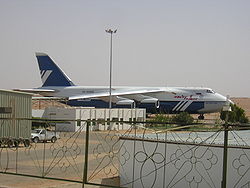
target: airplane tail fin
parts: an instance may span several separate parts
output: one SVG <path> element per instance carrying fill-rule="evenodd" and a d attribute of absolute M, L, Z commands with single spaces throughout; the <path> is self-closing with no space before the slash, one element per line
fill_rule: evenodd
<path fill-rule="evenodd" d="M 74 86 L 74 85 L 70 78 L 61 70 L 59 66 L 56 65 L 53 61 L 47 54 L 43 53 L 36 53 L 36 57 L 38 61 L 42 83 L 43 83 L 42 87 L 51 86 Z"/>

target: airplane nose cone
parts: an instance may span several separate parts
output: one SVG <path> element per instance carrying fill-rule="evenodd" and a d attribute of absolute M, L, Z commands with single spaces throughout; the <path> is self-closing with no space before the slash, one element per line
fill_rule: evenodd
<path fill-rule="evenodd" d="M 224 102 L 228 102 L 228 98 L 220 94 L 216 93 L 216 98 L 217 96 L 218 101 Z"/>
<path fill-rule="evenodd" d="M 218 94 L 219 99 L 223 102 L 224 102 L 225 106 L 226 105 L 234 104 L 234 102 L 228 98 L 230 97 L 228 96 L 226 97 L 220 94 Z"/>
<path fill-rule="evenodd" d="M 220 101 L 222 109 L 223 108 L 230 108 L 230 104 L 234 104 L 232 100 L 229 99 L 229 97 L 226 97 L 220 94 L 217 94 L 218 100 Z"/>

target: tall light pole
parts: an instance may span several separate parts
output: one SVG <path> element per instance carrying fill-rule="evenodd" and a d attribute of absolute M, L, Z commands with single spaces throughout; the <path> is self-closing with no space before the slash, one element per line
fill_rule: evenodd
<path fill-rule="evenodd" d="M 117 31 L 117 29 L 115 30 L 108 29 L 106 30 L 105 31 L 110 34 L 111 38 L 110 39 L 110 73 L 109 80 L 110 78 L 109 82 L 110 80 L 109 89 L 109 109 L 113 108 L 112 107 L 112 97 L 111 93 L 112 87 L 112 39 L 113 33 L 116 33 Z"/>

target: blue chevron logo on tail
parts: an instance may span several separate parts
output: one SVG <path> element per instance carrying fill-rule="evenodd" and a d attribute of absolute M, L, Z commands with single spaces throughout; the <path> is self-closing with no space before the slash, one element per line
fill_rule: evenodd
<path fill-rule="evenodd" d="M 41 78 L 43 83 L 42 87 L 51 86 L 74 86 L 73 82 L 71 80 L 54 62 L 47 54 L 43 53 L 36 53 L 36 58 L 37 58 L 40 71 Z"/>

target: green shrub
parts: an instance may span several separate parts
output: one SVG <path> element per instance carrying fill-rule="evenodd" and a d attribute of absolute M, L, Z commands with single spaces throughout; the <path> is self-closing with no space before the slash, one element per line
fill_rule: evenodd
<path fill-rule="evenodd" d="M 192 124 L 194 120 L 192 116 L 187 112 L 181 112 L 181 113 L 176 115 L 172 117 L 172 122 L 176 123 L 181 124 L 181 125 Z"/>
<path fill-rule="evenodd" d="M 164 124 L 156 124 L 159 123 L 169 123 L 171 122 L 171 118 L 170 117 L 163 114 L 156 114 L 155 117 L 148 120 L 147 121 L 148 123 L 152 122 L 152 124 L 147 124 L 146 127 L 160 127 Z"/>
<path fill-rule="evenodd" d="M 163 123 L 170 123 L 184 125 L 188 124 L 192 124 L 194 121 L 193 117 L 188 113 L 186 112 L 180 112 L 182 113 L 172 116 L 172 117 L 164 115 L 165 114 L 158 114 L 153 118 L 149 120 L 148 121 L 148 122 Z M 148 127 L 153 127 L 162 126 L 162 124 L 158 125 L 159 124 L 149 124 Z"/>
<path fill-rule="evenodd" d="M 171 120 L 171 118 L 163 114 L 158 114 L 150 121 L 157 122 L 164 122 L 162 123 L 166 122 L 170 122 Z"/>
<path fill-rule="evenodd" d="M 220 118 L 225 121 L 226 119 L 227 114 L 228 116 L 228 117 L 227 121 L 233 123 L 248 123 L 249 121 L 245 114 L 245 111 L 241 108 L 235 104 L 230 104 L 231 108 L 232 111 L 221 111 Z"/>

